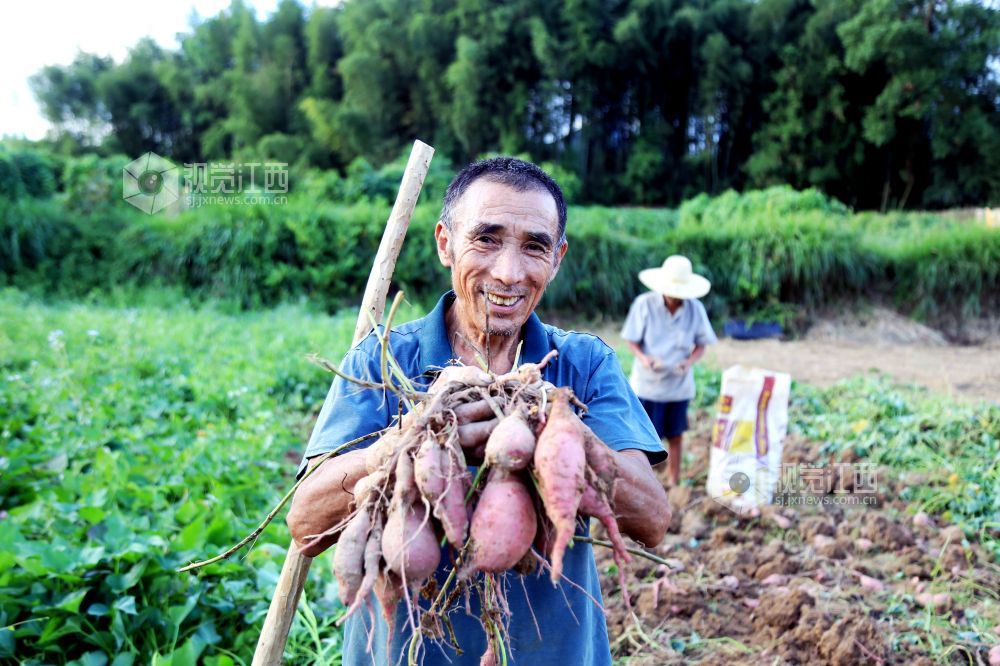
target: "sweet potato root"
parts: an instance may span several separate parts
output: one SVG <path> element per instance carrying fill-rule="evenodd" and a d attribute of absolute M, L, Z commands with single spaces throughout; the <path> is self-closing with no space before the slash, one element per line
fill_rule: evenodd
<path fill-rule="evenodd" d="M 532 460 L 534 453 L 536 441 L 534 434 L 520 411 L 517 410 L 501 419 L 490 435 L 486 445 L 485 458 L 487 464 L 510 471 L 518 471 L 526 468 Z"/>
<path fill-rule="evenodd" d="M 505 470 L 497 468 L 492 470 L 474 511 L 471 523 L 471 561 L 474 569 L 485 572 L 502 572 L 518 563 L 529 550 L 535 537 L 537 521 L 532 500 L 526 487 L 518 477 Z"/>
<path fill-rule="evenodd" d="M 338 589 L 341 601 L 348 606 L 352 604 L 361 585 L 363 574 L 363 567 L 365 556 L 365 547 L 371 528 L 371 514 L 365 510 L 359 510 L 343 530 L 334 553 L 334 569 L 338 584 Z M 303 549 L 304 554 L 309 554 Z"/>
<path fill-rule="evenodd" d="M 535 471 L 539 484 L 539 491 L 548 517 L 555 529 L 555 539 L 552 547 L 551 560 L 552 567 L 551 576 L 553 582 L 557 582 L 561 576 L 563 554 L 575 531 L 576 517 L 585 486 L 586 457 L 580 424 L 569 404 L 569 392 L 563 388 L 553 392 L 553 405 L 545 427 L 538 438 L 534 458 Z"/>
<path fill-rule="evenodd" d="M 440 561 L 441 551 L 434 534 L 433 528 L 423 504 L 410 504 L 398 503 L 391 509 L 383 531 L 381 549 L 387 568 L 397 574 L 410 586 L 422 584 L 436 569 Z"/>

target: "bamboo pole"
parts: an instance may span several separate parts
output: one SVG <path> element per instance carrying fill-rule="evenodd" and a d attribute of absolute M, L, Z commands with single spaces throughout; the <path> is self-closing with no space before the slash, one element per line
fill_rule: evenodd
<path fill-rule="evenodd" d="M 387 294 L 398 256 L 434 152 L 433 148 L 419 141 L 414 142 L 391 214 L 388 219 L 369 277 L 360 309 L 354 335 L 354 345 L 366 337 L 372 328 L 371 321 L 379 321 L 383 314 Z M 289 547 L 252 661 L 252 666 L 280 666 L 289 630 L 295 615 L 296 608 L 313 558 L 302 555 L 293 541 Z"/>

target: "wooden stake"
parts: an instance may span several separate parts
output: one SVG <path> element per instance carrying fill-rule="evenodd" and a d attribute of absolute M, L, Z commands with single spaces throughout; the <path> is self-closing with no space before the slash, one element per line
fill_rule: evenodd
<path fill-rule="evenodd" d="M 354 334 L 354 345 L 364 339 L 372 329 L 371 320 L 379 321 L 383 314 L 387 294 L 398 256 L 434 152 L 433 148 L 419 141 L 415 141 L 408 160 L 394 205 L 386 225 L 367 283 Z M 312 559 L 301 554 L 293 541 L 289 547 L 276 589 L 269 608 L 254 655 L 252 666 L 276 666 L 280 665 L 289 632 Z"/>

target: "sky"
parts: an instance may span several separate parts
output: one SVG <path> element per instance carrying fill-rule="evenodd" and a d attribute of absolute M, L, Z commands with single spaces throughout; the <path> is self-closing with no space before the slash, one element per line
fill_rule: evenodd
<path fill-rule="evenodd" d="M 193 11 L 203 18 L 214 16 L 230 5 L 228 0 L 163 0 L 159 2 L 128 0 L 94 0 L 89 2 L 44 0 L 16 0 L 4 3 L 0 32 L 0 136 L 22 136 L 35 140 L 43 138 L 51 126 L 43 117 L 28 85 L 28 78 L 48 64 L 69 64 L 80 50 L 112 58 L 121 63 L 129 48 L 145 36 L 150 36 L 164 48 L 178 47 L 176 35 L 188 31 Z M 246 4 L 255 8 L 258 20 L 267 18 L 277 6 L 279 0 L 248 0 Z M 316 4 L 334 4 L 324 1 Z"/>

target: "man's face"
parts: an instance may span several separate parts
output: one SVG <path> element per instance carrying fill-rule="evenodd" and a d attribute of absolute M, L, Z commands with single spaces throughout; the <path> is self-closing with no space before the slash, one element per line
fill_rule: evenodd
<path fill-rule="evenodd" d="M 553 198 L 546 190 L 517 191 L 508 186 L 481 179 L 469 186 L 455 207 L 450 231 L 440 221 L 435 230 L 439 257 L 443 265 L 451 268 L 452 286 L 457 295 L 455 307 L 459 325 L 467 330 L 487 333 L 486 308 L 488 300 L 490 335 L 515 336 L 533 311 L 550 281 L 554 278 L 567 247 L 566 243 L 559 244 L 557 207 Z"/>

